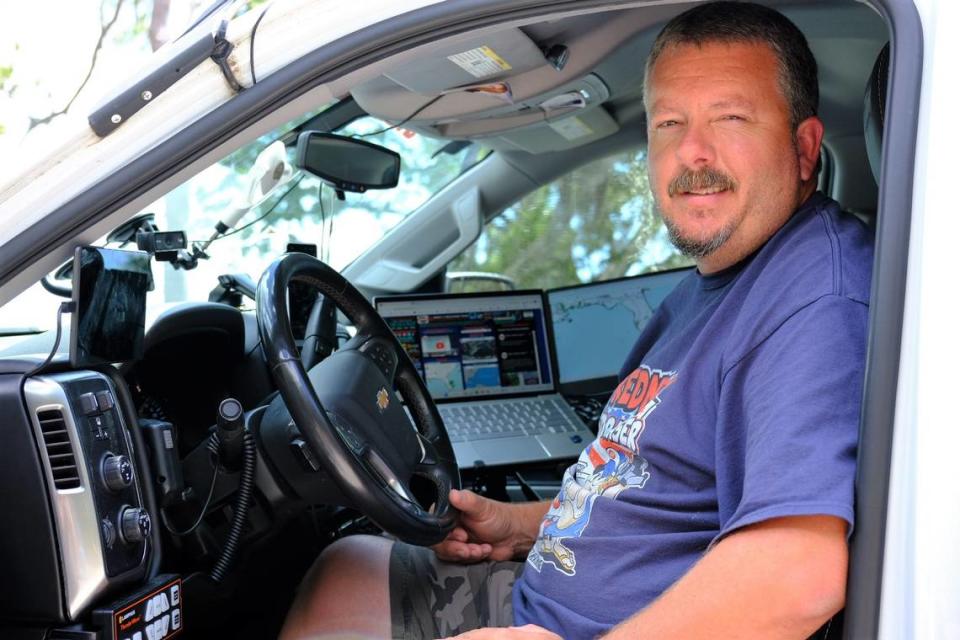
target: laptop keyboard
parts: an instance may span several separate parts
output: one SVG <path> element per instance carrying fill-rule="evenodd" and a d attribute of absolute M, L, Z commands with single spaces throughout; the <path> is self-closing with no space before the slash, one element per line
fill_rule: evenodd
<path fill-rule="evenodd" d="M 520 400 L 499 401 L 462 405 L 440 405 L 438 408 L 452 442 L 470 441 L 518 436 L 530 436 L 548 433 L 572 433 L 583 429 L 583 425 L 573 422 L 558 404 L 556 398 L 528 398 Z"/>

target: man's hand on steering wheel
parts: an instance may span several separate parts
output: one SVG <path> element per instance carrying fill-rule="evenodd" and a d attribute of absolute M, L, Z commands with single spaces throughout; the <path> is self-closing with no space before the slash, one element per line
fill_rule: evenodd
<path fill-rule="evenodd" d="M 451 505 L 459 511 L 456 525 L 443 541 L 432 547 L 441 560 L 465 563 L 471 563 L 486 560 L 500 561 L 518 559 L 528 552 L 535 539 L 540 522 L 547 507 L 547 503 L 533 503 L 511 504 L 488 499 L 468 490 L 452 490 L 449 497 Z"/>

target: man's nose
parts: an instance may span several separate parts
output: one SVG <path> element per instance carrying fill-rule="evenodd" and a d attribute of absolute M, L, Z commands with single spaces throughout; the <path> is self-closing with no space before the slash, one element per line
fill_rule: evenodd
<path fill-rule="evenodd" d="M 685 128 L 676 148 L 677 158 L 683 164 L 692 168 L 697 168 L 714 163 L 715 158 L 715 150 L 712 137 L 707 127 L 689 123 Z"/>

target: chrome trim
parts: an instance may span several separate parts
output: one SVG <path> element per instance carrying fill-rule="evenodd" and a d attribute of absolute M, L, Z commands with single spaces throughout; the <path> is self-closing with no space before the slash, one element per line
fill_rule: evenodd
<path fill-rule="evenodd" d="M 415 500 L 409 493 L 401 481 L 396 476 L 384 460 L 380 457 L 378 453 L 369 449 L 364 458 L 367 463 L 367 467 L 373 471 L 393 492 L 406 501 L 416 504 Z"/>
<path fill-rule="evenodd" d="M 64 389 L 56 380 L 79 379 L 90 374 L 59 374 L 55 376 L 42 376 L 27 379 L 24 383 L 24 396 L 34 428 L 34 433 L 46 473 L 48 490 L 55 520 L 63 577 L 66 611 L 70 620 L 76 619 L 108 585 L 100 538 L 99 523 L 84 450 L 79 439 L 77 424 Z M 44 448 L 38 413 L 47 410 L 59 410 L 62 414 L 74 453 L 80 479 L 80 488 L 59 490 L 55 488 L 50 463 Z"/>
<path fill-rule="evenodd" d="M 420 458 L 418 463 L 423 464 L 427 456 L 426 449 L 424 445 L 424 436 L 420 432 L 415 430 L 418 445 L 421 453 Z"/>

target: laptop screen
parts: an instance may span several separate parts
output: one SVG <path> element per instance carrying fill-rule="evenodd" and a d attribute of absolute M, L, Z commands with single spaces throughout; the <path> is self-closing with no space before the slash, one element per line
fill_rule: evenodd
<path fill-rule="evenodd" d="M 554 391 L 554 380 L 542 291 L 519 291 L 493 294 L 458 294 L 378 297 L 375 301 L 377 310 L 395 334 L 425 381 L 428 390 L 435 400 L 460 400 L 470 398 L 524 394 Z"/>
<path fill-rule="evenodd" d="M 586 381 L 615 377 L 637 338 L 659 304 L 692 269 L 680 269 L 592 283 L 548 291 L 547 296 L 551 313 L 560 385 L 566 385 Z"/>

